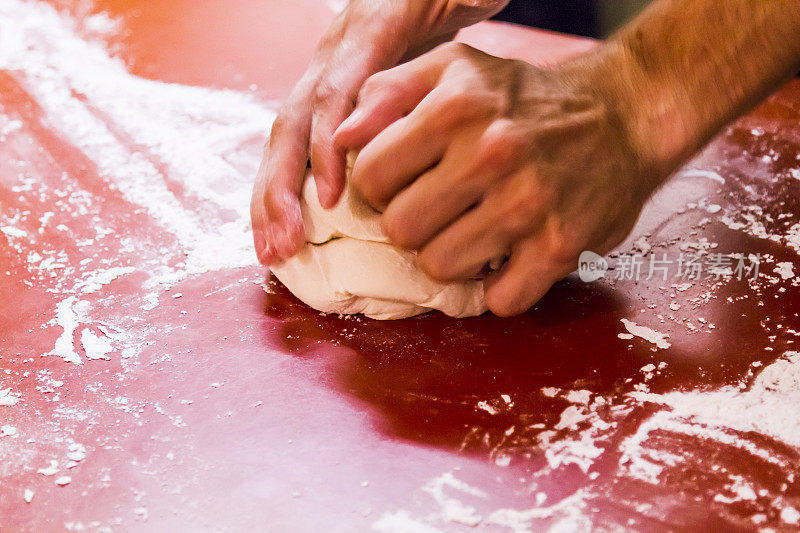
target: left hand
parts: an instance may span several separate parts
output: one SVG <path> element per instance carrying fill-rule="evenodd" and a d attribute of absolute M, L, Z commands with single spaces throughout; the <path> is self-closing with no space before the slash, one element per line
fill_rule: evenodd
<path fill-rule="evenodd" d="M 371 76 L 363 86 L 357 108 L 337 130 L 334 141 L 344 149 L 362 149 L 351 176 L 356 187 L 372 206 L 382 211 L 383 228 L 394 245 L 419 251 L 419 265 L 433 278 L 444 281 L 468 278 L 480 272 L 492 258 L 509 257 L 502 269 L 489 275 L 485 282 L 487 305 L 496 315 L 507 316 L 522 313 L 539 300 L 554 283 L 576 269 L 580 252 L 589 249 L 604 254 L 620 243 L 631 230 L 648 196 L 666 176 L 641 160 L 628 143 L 625 125 L 613 107 L 619 104 L 611 94 L 606 96 L 587 80 L 588 61 L 543 70 L 519 61 L 499 59 L 462 44 L 446 44 L 413 61 Z M 406 117 L 387 122 L 382 108 L 406 109 Z"/>

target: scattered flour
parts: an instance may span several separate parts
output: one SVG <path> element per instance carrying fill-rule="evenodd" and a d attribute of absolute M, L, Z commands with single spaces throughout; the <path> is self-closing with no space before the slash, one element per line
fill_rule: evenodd
<path fill-rule="evenodd" d="M 41 474 L 45 476 L 52 476 L 59 472 L 59 466 L 58 461 L 54 460 L 50 460 L 49 466 L 37 470 L 37 473 Z"/>
<path fill-rule="evenodd" d="M 782 521 L 788 524 L 792 525 L 796 525 L 800 524 L 800 511 L 791 506 L 787 506 L 782 509 L 780 515 Z"/>
<path fill-rule="evenodd" d="M 78 276 L 73 291 L 91 295 L 118 277 L 142 271 L 150 277 L 150 288 L 173 283 L 188 275 L 257 264 L 252 248 L 247 209 L 252 181 L 262 155 L 261 146 L 275 114 L 274 107 L 255 101 L 250 93 L 170 84 L 136 77 L 128 73 L 122 61 L 112 57 L 101 42 L 85 39 L 85 33 L 103 33 L 116 24 L 103 13 L 84 19 L 80 34 L 75 22 L 57 12 L 49 3 L 4 0 L 0 2 L 0 69 L 12 71 L 40 105 L 51 126 L 89 157 L 111 189 L 119 189 L 128 201 L 146 212 L 180 243 L 182 249 L 169 251 L 181 260 L 165 270 L 154 264 L 105 265 L 103 269 L 70 266 L 68 256 L 31 255 L 29 260 L 43 270 L 63 270 L 56 280 Z M 65 191 L 76 212 L 84 214 L 94 203 L 103 201 L 85 190 Z M 54 352 L 73 363 L 80 362 L 64 335 Z M 21 226 L 0 222 L 4 234 L 21 239 L 30 238 Z M 98 223 L 98 237 L 111 232 Z M 122 243 L 132 253 L 138 243 Z M 179 184 L 180 192 L 175 192 L 171 184 Z M 66 175 L 65 188 L 73 187 Z"/>
<path fill-rule="evenodd" d="M 776 273 L 784 280 L 790 279 L 794 278 L 795 274 L 793 268 L 793 263 L 789 262 L 781 262 L 776 264 L 774 271 Z"/>
<path fill-rule="evenodd" d="M 522 510 L 514 509 L 498 509 L 488 516 L 484 522 L 488 525 L 495 525 L 507 528 L 516 533 L 530 532 L 534 530 L 531 526 L 532 520 L 555 519 L 555 523 L 547 530 L 552 532 L 583 531 L 589 531 L 593 529 L 591 520 L 584 513 L 586 494 L 582 491 L 578 491 L 572 495 L 551 506 L 537 507 Z"/>
<path fill-rule="evenodd" d="M 418 519 L 412 517 L 408 511 L 400 510 L 400 511 L 384 513 L 372 526 L 372 528 L 383 533 L 441 533 L 441 530 Z"/>
<path fill-rule="evenodd" d="M 56 341 L 53 350 L 45 355 L 55 355 L 61 357 L 64 361 L 81 365 L 82 361 L 75 349 L 74 342 L 74 333 L 79 324 L 78 316 L 74 308 L 76 301 L 75 297 L 70 297 L 63 300 L 57 304 L 55 321 L 57 326 L 61 327 L 63 331 Z"/>
<path fill-rule="evenodd" d="M 262 153 L 249 145 L 260 145 L 275 112 L 244 94 L 161 83 L 132 76 L 101 45 L 80 39 L 73 27 L 46 3 L 0 0 L 0 68 L 17 71 L 60 133 L 71 140 L 96 163 L 104 180 L 152 217 L 179 242 L 185 261 L 161 270 L 151 265 L 90 267 L 74 272 L 66 255 L 39 251 L 28 260 L 56 277 L 75 278 L 56 308 L 53 324 L 63 329 L 50 353 L 72 363 L 82 363 L 74 342 L 77 332 L 87 359 L 106 359 L 113 349 L 110 339 L 80 325 L 87 325 L 88 298 L 116 279 L 143 270 L 151 277 L 144 309 L 157 307 L 161 288 L 191 274 L 255 264 L 246 214 L 240 208 L 248 203 L 251 179 Z M 638 431 L 620 444 L 622 473 L 655 483 L 663 470 L 680 464 L 680 457 L 644 447 L 653 432 L 675 432 L 735 445 L 768 461 L 777 461 L 757 445 L 731 434 L 730 430 L 757 431 L 793 446 L 800 446 L 800 428 L 790 406 L 800 405 L 800 355 L 787 351 L 781 359 L 765 367 L 746 391 L 733 386 L 714 391 L 655 393 L 632 392 L 622 410 L 647 403 L 664 407 L 642 423 Z M 441 508 L 436 520 L 468 526 L 496 525 L 516 531 L 530 531 L 533 519 L 552 519 L 565 530 L 590 530 L 592 525 L 585 512 L 587 494 L 579 491 L 548 508 L 538 497 L 533 509 L 501 509 L 485 514 L 455 497 L 485 498 L 483 491 L 465 484 L 449 472 L 426 483 L 422 488 Z M 590 390 L 543 389 L 545 396 L 559 396 L 570 402 L 552 429 L 541 432 L 536 442 L 551 470 L 573 465 L 587 476 L 604 452 L 603 439 L 615 428 L 595 410 Z M 800 249 L 800 223 L 791 228 L 785 237 L 767 233 L 759 210 L 754 207 L 740 216 L 724 214 L 718 218 L 728 227 Z M 372 526 L 378 531 L 431 533 L 440 530 L 402 510 L 382 515 Z M 207 220 L 166 186 L 164 168 L 214 212 L 229 212 L 225 220 Z M 619 333 L 621 339 L 643 338 L 660 349 L 670 348 L 667 335 L 622 318 L 627 333 Z M 752 501 L 755 491 L 746 481 L 733 479 L 721 499 Z M 0 229 L 11 241 L 29 238 L 22 225 L 4 222 Z M 67 453 L 66 469 L 86 459 L 86 448 L 74 442 Z M 90 31 L 103 32 L 113 28 L 113 21 L 101 16 L 85 23 Z M 790 525 L 800 524 L 800 512 L 786 504 L 781 510 L 781 520 Z M 20 400 L 20 394 L 0 388 L 0 406 L 13 406 Z M 785 280 L 794 277 L 793 263 L 778 263 L 776 273 Z M 55 476 L 60 470 L 58 460 L 37 471 L 44 476 Z M 89 194 L 70 196 L 77 210 L 92 200 Z M 723 184 L 725 180 L 714 172 L 698 170 L 694 174 Z M 126 360 L 138 354 L 138 348 L 126 348 L 121 353 Z M 691 283 L 673 285 L 678 293 L 690 289 Z M 147 519 L 146 508 L 134 509 L 139 519 Z M 29 504 L 35 492 L 25 488 L 23 497 Z M 485 402 L 477 408 L 496 413 L 495 407 Z M 711 214 L 722 210 L 714 203 L 704 208 Z M 57 477 L 56 484 L 70 484 L 70 476 Z M 5 134 L 21 127 L 20 123 L 4 128 Z M 651 244 L 639 242 L 641 252 Z M 109 124 L 125 129 L 113 132 Z"/>
<path fill-rule="evenodd" d="M 716 391 L 674 392 L 656 394 L 635 392 L 631 395 L 638 400 L 659 403 L 671 408 L 670 416 L 679 419 L 687 419 L 722 429 L 733 429 L 744 432 L 753 431 L 770 436 L 792 446 L 800 447 L 800 426 L 797 422 L 796 410 L 786 407 L 800 405 L 800 353 L 789 351 L 781 358 L 764 368 L 747 390 L 741 391 L 739 387 L 727 387 Z"/>
<path fill-rule="evenodd" d="M 28 236 L 27 232 L 23 230 L 13 226 L 1 226 L 0 230 L 8 236 L 12 237 L 16 237 L 23 238 Z"/>
<path fill-rule="evenodd" d="M 11 389 L 0 389 L 0 406 L 12 406 L 17 404 L 20 398 L 20 393 L 16 393 L 11 391 Z"/>

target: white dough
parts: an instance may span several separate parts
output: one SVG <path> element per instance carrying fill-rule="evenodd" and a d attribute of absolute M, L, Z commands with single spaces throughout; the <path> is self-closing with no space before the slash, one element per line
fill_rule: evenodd
<path fill-rule="evenodd" d="M 449 283 L 436 282 L 423 273 L 416 264 L 416 254 L 389 245 L 380 225 L 380 214 L 361 200 L 348 184 L 337 206 L 330 210 L 323 209 L 319 203 L 313 176 L 307 175 L 301 199 L 301 208 L 306 229 L 307 243 L 295 257 L 270 268 L 276 277 L 298 298 L 315 309 L 328 313 L 351 314 L 361 313 L 369 317 L 383 320 L 409 317 L 435 309 L 454 317 L 476 316 L 486 311 L 482 281 L 477 280 Z"/>

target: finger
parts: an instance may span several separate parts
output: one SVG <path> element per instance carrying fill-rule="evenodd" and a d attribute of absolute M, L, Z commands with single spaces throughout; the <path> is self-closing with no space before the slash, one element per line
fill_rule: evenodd
<path fill-rule="evenodd" d="M 253 188 L 251 196 L 250 207 L 251 225 L 255 251 L 258 259 L 261 264 L 268 265 L 273 259 L 273 251 L 268 248 L 269 243 L 267 238 L 266 229 L 268 223 L 264 196 L 266 188 L 266 179 L 263 169 L 265 165 L 266 151 L 261 162 Z"/>
<path fill-rule="evenodd" d="M 311 164 L 321 205 L 326 208 L 334 207 L 344 187 L 347 147 L 337 144 L 334 140 L 334 134 L 354 108 L 355 96 L 368 76 L 378 68 L 365 50 L 354 50 L 344 47 L 339 49 L 329 61 L 327 66 L 314 90 L 313 106 L 314 110 L 311 130 L 310 147 Z"/>
<path fill-rule="evenodd" d="M 333 133 L 352 108 L 352 104 L 346 99 L 338 96 L 333 99 L 318 103 L 313 118 L 310 145 L 310 158 L 320 204 L 325 208 L 334 207 L 343 189 L 345 180 L 346 153 L 344 149 L 336 145 L 333 140 Z"/>
<path fill-rule="evenodd" d="M 461 64 L 453 60 L 470 53 L 463 50 L 463 45 L 440 48 L 417 60 L 417 66 L 429 79 L 422 85 L 434 86 L 407 116 L 397 120 L 377 134 L 363 149 L 354 169 L 353 181 L 367 201 L 374 207 L 380 210 L 386 206 L 394 195 L 438 161 L 455 133 L 462 134 L 471 119 L 484 114 L 492 107 L 492 101 L 479 91 L 474 91 L 466 73 L 454 67 L 453 75 L 443 76 L 450 66 Z"/>
<path fill-rule="evenodd" d="M 266 235 L 277 259 L 287 259 L 295 254 L 303 243 L 305 236 L 299 202 L 300 191 L 305 178 L 308 158 L 308 138 L 310 127 L 310 118 L 280 122 L 273 128 L 265 172 L 266 188 L 264 198 L 267 214 Z"/>
<path fill-rule="evenodd" d="M 434 276 L 438 279 L 447 280 L 463 279 L 477 273 L 492 259 L 506 256 L 514 244 L 522 238 L 535 235 L 542 229 L 546 219 L 549 200 L 547 194 L 537 188 L 528 173 L 519 172 L 508 177 L 488 193 L 476 208 L 466 213 L 432 240 L 420 253 L 420 264 L 431 270 L 436 269 Z"/>
<path fill-rule="evenodd" d="M 307 142 L 311 119 L 309 114 L 296 113 L 291 104 L 287 104 L 273 124 L 268 146 L 258 172 L 251 202 L 251 214 L 254 242 L 259 260 L 264 264 L 270 264 L 278 259 L 287 258 L 295 253 L 304 240 L 304 232 L 299 204 L 299 196 L 306 170 L 307 154 Z"/>
<path fill-rule="evenodd" d="M 454 139 L 479 139 L 481 131 L 480 125 L 471 126 L 472 119 L 486 111 L 487 104 L 477 95 L 457 83 L 449 83 L 439 86 L 429 93 L 409 115 L 393 123 L 375 137 L 360 153 L 355 164 L 352 178 L 355 185 L 369 203 L 378 210 L 383 210 L 395 195 L 426 171 L 439 162 L 449 148 Z M 474 151 L 475 147 L 461 146 L 461 151 Z"/>
<path fill-rule="evenodd" d="M 475 132 L 481 136 L 477 140 L 475 135 L 460 135 L 448 149 L 442 161 L 396 195 L 385 211 L 382 220 L 384 230 L 395 245 L 410 249 L 419 249 L 444 228 L 452 223 L 480 199 L 489 200 L 488 209 L 497 209 L 497 214 L 488 218 L 504 217 L 499 221 L 503 224 L 514 222 L 522 218 L 544 199 L 544 195 L 531 190 L 534 176 L 513 176 L 518 163 L 518 143 L 508 135 L 498 135 L 491 129 L 482 132 L 478 127 Z M 505 183 L 504 190 L 494 190 L 489 198 L 485 197 L 502 179 Z M 505 214 L 510 210 L 510 218 L 506 219 Z M 508 205 L 510 209 L 504 209 L 504 204 Z"/>
<path fill-rule="evenodd" d="M 274 248 L 271 243 L 272 239 L 268 237 L 268 229 L 269 223 L 264 200 L 266 188 L 266 180 L 262 170 L 266 163 L 262 160 L 253 189 L 250 206 L 251 223 L 254 245 L 257 257 L 260 263 L 264 265 L 268 265 L 275 261 L 275 253 Z"/>
<path fill-rule="evenodd" d="M 552 261 L 545 252 L 546 248 L 540 238 L 532 238 L 522 242 L 514 248 L 510 258 L 500 271 L 490 274 L 484 282 L 486 302 L 490 310 L 498 316 L 511 316 L 519 314 L 530 308 L 549 290 L 552 285 L 573 270 L 572 266 Z"/>
<path fill-rule="evenodd" d="M 337 129 L 334 136 L 335 143 L 344 149 L 360 149 L 370 142 L 377 134 L 396 121 L 411 112 L 434 87 L 441 74 L 441 65 L 424 58 L 420 58 L 386 71 L 380 72 L 367 79 L 359 93 L 358 102 L 352 113 Z"/>
<path fill-rule="evenodd" d="M 450 165 L 443 162 L 424 174 L 395 197 L 386 209 L 381 218 L 382 228 L 392 244 L 410 250 L 419 249 L 424 245 L 438 232 L 476 203 L 480 199 L 482 192 L 475 180 L 469 182 L 460 180 L 455 177 Z"/>
<path fill-rule="evenodd" d="M 286 189 L 274 190 L 270 198 L 269 210 L 271 214 L 271 222 L 267 227 L 267 237 L 271 247 L 274 251 L 276 261 L 288 259 L 296 254 L 305 241 L 305 234 L 299 200 L 299 192 Z"/>
<path fill-rule="evenodd" d="M 372 140 L 360 153 L 354 164 L 352 175 L 353 183 L 367 202 L 380 211 L 384 210 L 394 196 L 416 178 L 439 162 L 446 150 L 448 141 L 444 136 L 439 134 L 427 118 L 415 112 L 394 123 Z"/>
<path fill-rule="evenodd" d="M 397 194 L 386 209 L 381 220 L 385 232 L 393 244 L 408 249 L 419 249 L 429 241 L 440 231 L 473 206 L 485 194 L 487 189 L 507 171 L 503 168 L 493 165 L 485 165 L 485 159 L 473 157 L 474 148 L 472 138 L 466 138 L 455 143 L 449 148 L 442 161 Z"/>

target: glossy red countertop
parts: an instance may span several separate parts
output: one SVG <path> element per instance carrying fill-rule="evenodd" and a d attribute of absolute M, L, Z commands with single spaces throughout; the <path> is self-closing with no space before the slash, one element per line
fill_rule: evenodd
<path fill-rule="evenodd" d="M 511 320 L 487 316 L 459 321 L 435 314 L 395 322 L 322 315 L 300 303 L 256 265 L 247 230 L 249 189 L 273 112 L 306 66 L 316 40 L 333 16 L 333 1 L 207 0 L 85 2 L 0 0 L 0 511 L 2 531 L 467 531 L 757 529 L 797 530 L 800 505 L 800 356 L 793 352 L 800 329 L 797 254 L 800 249 L 800 84 L 795 80 L 722 134 L 658 193 L 621 251 L 676 258 L 683 252 L 761 254 L 757 279 L 615 280 L 621 259 L 612 256 L 606 280 L 585 284 L 573 276 L 556 286 L 531 312 Z M 492 22 L 465 30 L 461 38 L 491 53 L 547 63 L 590 49 L 594 42 Z M 624 321 L 659 344 L 628 333 Z"/>

